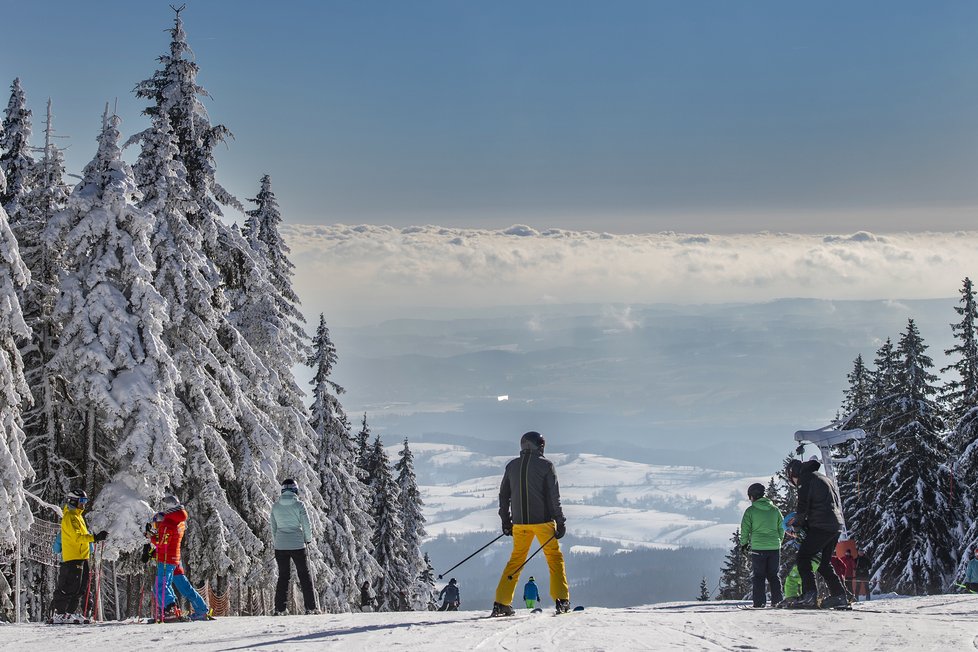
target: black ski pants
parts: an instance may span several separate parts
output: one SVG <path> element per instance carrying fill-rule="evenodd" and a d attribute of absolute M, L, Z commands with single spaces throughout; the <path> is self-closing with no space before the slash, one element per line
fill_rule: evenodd
<path fill-rule="evenodd" d="M 310 574 L 308 567 L 305 549 L 291 550 L 281 550 L 275 549 L 275 555 L 278 571 L 278 576 L 275 595 L 275 611 L 280 612 L 286 611 L 286 600 L 289 584 L 291 580 L 291 564 L 295 563 L 297 575 L 302 592 L 306 611 L 316 610 L 316 602 Z"/>
<path fill-rule="evenodd" d="M 52 613 L 57 614 L 72 614 L 77 612 L 80 600 L 88 585 L 89 569 L 88 560 L 70 560 L 62 563 L 59 568 L 56 586 L 52 603 Z"/>
<path fill-rule="evenodd" d="M 752 551 L 751 556 L 752 565 L 753 607 L 763 607 L 766 603 L 765 583 L 769 584 L 772 605 L 777 605 L 784 599 L 779 575 L 780 555 L 780 550 L 764 550 L 762 551 Z"/>
<path fill-rule="evenodd" d="M 812 565 L 813 558 L 820 555 L 819 573 L 824 579 L 832 596 L 845 595 L 845 588 L 829 560 L 834 556 L 840 533 L 816 528 L 809 528 L 798 552 L 797 561 L 798 568 L 802 583 L 802 594 L 818 591 Z"/>

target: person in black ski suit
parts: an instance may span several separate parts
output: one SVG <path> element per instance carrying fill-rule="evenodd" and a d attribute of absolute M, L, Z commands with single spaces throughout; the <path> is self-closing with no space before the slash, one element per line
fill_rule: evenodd
<path fill-rule="evenodd" d="M 791 460 L 786 467 L 786 474 L 789 481 L 798 488 L 796 516 L 792 525 L 805 531 L 805 537 L 798 552 L 797 563 L 802 582 L 802 595 L 790 601 L 786 606 L 797 608 L 815 608 L 819 607 L 817 587 L 811 561 L 818 555 L 824 562 L 834 555 L 843 525 L 842 509 L 837 486 L 831 479 L 817 472 L 821 465 L 816 459 L 804 463 L 799 460 Z M 830 563 L 821 563 L 817 570 L 824 579 L 831 595 L 824 599 L 821 606 L 827 608 L 847 606 L 848 600 L 843 584 Z"/>
<path fill-rule="evenodd" d="M 361 598 L 360 603 L 361 611 L 373 610 L 376 608 L 375 599 L 371 593 L 369 581 L 364 580 L 360 588 Z"/>
<path fill-rule="evenodd" d="M 448 584 L 443 588 L 439 594 L 439 599 L 443 600 L 443 604 L 438 611 L 457 611 L 460 605 L 460 594 L 455 577 L 451 578 Z"/>

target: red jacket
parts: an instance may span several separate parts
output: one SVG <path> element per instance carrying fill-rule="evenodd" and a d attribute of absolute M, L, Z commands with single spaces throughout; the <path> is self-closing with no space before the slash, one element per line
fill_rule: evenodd
<path fill-rule="evenodd" d="M 161 521 L 156 524 L 156 534 L 150 538 L 155 547 L 158 562 L 176 565 L 180 565 L 180 550 L 188 516 L 186 510 L 180 509 L 166 514 Z"/>
<path fill-rule="evenodd" d="M 840 558 L 843 565 L 844 571 L 843 577 L 849 579 L 853 578 L 855 575 L 855 559 L 850 556 L 844 556 Z"/>

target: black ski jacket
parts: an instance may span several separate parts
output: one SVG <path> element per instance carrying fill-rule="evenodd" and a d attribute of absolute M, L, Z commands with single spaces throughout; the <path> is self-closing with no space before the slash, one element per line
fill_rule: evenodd
<path fill-rule="evenodd" d="M 555 521 L 559 524 L 565 521 L 560 501 L 559 488 L 553 464 L 543 456 L 541 452 L 524 450 L 519 457 L 510 461 L 506 467 L 499 491 L 499 514 L 504 526 L 514 524 L 537 524 Z"/>
<path fill-rule="evenodd" d="M 821 465 L 817 460 L 811 460 L 801 465 L 797 498 L 796 523 L 805 529 L 816 529 L 833 532 L 841 532 L 843 528 L 842 506 L 837 486 L 830 478 L 817 472 Z"/>

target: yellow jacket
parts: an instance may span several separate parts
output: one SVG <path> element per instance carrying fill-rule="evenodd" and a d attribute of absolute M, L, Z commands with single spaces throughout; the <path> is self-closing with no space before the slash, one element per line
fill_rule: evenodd
<path fill-rule="evenodd" d="M 61 523 L 62 555 L 63 561 L 84 560 L 90 557 L 90 545 L 94 540 L 94 535 L 90 534 L 82 514 L 82 510 L 73 508 L 66 505 L 63 509 L 63 517 Z"/>

